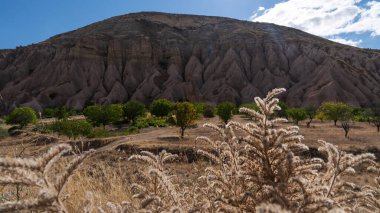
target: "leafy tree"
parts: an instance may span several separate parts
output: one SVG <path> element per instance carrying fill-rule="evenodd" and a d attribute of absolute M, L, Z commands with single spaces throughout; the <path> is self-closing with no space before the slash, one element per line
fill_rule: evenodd
<path fill-rule="evenodd" d="M 184 137 L 184 133 L 187 128 L 196 120 L 197 114 L 194 105 L 188 102 L 183 102 L 181 103 L 177 103 L 175 107 L 175 113 L 176 125 L 180 127 L 180 133 L 182 138 Z"/>
<path fill-rule="evenodd" d="M 128 103 L 124 105 L 123 109 L 125 118 L 129 121 L 132 121 L 134 125 L 136 121 L 136 119 L 137 117 L 142 116 L 144 115 L 146 111 L 145 106 L 144 104 L 138 101 L 129 101 Z"/>
<path fill-rule="evenodd" d="M 309 121 L 307 121 L 307 128 L 309 128 L 312 121 L 317 114 L 318 108 L 314 106 L 309 106 L 305 108 L 305 111 L 309 119 Z"/>
<path fill-rule="evenodd" d="M 104 127 L 110 123 L 114 122 L 121 119 L 123 115 L 123 110 L 121 105 L 119 104 L 113 104 L 109 105 L 101 106 L 97 105 L 89 106 L 84 109 L 83 114 L 86 116 L 87 120 L 95 126 L 98 126 L 103 125 L 103 128 Z"/>
<path fill-rule="evenodd" d="M 324 116 L 329 120 L 333 120 L 335 126 L 337 125 L 337 121 L 345 119 L 345 115 L 346 116 L 352 113 L 352 107 L 341 102 L 325 102 L 321 105 L 320 109 L 322 113 L 323 111 Z"/>
<path fill-rule="evenodd" d="M 158 117 L 162 117 L 166 116 L 173 110 L 174 104 L 174 103 L 165 99 L 158 99 L 154 101 L 153 102 L 149 107 L 151 114 L 152 114 Z"/>
<path fill-rule="evenodd" d="M 288 108 L 286 112 L 288 116 L 288 117 L 292 118 L 293 121 L 297 126 L 300 120 L 301 121 L 307 118 L 308 116 L 305 110 L 306 109 L 298 108 L 289 108 L 289 110 Z"/>
<path fill-rule="evenodd" d="M 22 128 L 26 126 L 28 124 L 34 124 L 38 122 L 38 119 L 35 112 L 32 108 L 26 107 L 22 107 L 24 108 L 17 108 L 14 110 L 7 116 L 5 118 L 7 124 L 11 124 L 18 125 Z"/>
<path fill-rule="evenodd" d="M 230 102 L 225 102 L 218 104 L 216 108 L 216 113 L 225 124 L 227 124 L 230 119 L 232 118 L 233 114 L 233 113 L 236 109 L 236 105 L 234 103 Z"/>
<path fill-rule="evenodd" d="M 74 138 L 75 139 L 79 136 L 87 136 L 91 135 L 92 131 L 92 127 L 90 123 L 84 120 L 71 120 L 63 119 L 52 124 L 49 128 L 51 130 L 67 136 L 70 138 Z"/>

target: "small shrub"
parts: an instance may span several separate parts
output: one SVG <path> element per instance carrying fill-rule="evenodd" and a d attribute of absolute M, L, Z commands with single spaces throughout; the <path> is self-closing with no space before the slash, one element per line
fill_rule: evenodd
<path fill-rule="evenodd" d="M 167 117 L 158 117 L 152 116 L 147 119 L 147 121 L 149 126 L 156 127 L 166 127 L 167 125 Z"/>
<path fill-rule="evenodd" d="M 1 127 L 0 128 L 0 138 L 8 137 L 9 136 L 8 131 L 8 130 Z"/>
<path fill-rule="evenodd" d="M 169 116 L 167 115 L 173 110 L 174 104 L 174 103 L 169 101 L 165 99 L 157 99 L 151 104 L 149 108 L 152 115 L 159 117 Z"/>
<path fill-rule="evenodd" d="M 137 132 L 139 132 L 139 128 L 138 128 L 135 126 L 131 126 L 127 128 L 126 133 L 127 135 L 130 134 Z"/>
<path fill-rule="evenodd" d="M 32 108 L 26 107 L 24 108 L 17 108 L 10 113 L 5 119 L 7 124 L 11 124 L 18 125 L 21 127 L 23 127 L 29 124 L 34 124 L 38 122 L 38 120 L 35 112 Z"/>
<path fill-rule="evenodd" d="M 84 136 L 89 137 L 92 132 L 92 127 L 90 123 L 86 121 L 82 120 L 69 120 L 63 119 L 65 120 L 58 121 L 54 123 L 48 127 L 51 131 L 56 132 L 60 134 L 68 136 L 69 138 L 73 138 L 75 139 L 79 136 Z"/>
<path fill-rule="evenodd" d="M 213 106 L 209 105 L 208 105 L 204 108 L 203 112 L 203 116 L 206 118 L 210 118 L 215 117 L 215 110 Z"/>
<path fill-rule="evenodd" d="M 108 131 L 103 128 L 94 128 L 88 136 L 90 138 L 100 138 L 109 137 L 110 135 Z"/>
<path fill-rule="evenodd" d="M 233 113 L 236 109 L 236 105 L 234 103 L 230 102 L 225 102 L 217 105 L 216 109 L 216 113 L 222 121 L 223 121 L 226 125 L 231 118 L 232 118 L 233 114 Z"/>
<path fill-rule="evenodd" d="M 145 128 L 149 127 L 149 125 L 148 121 L 144 118 L 138 118 L 140 119 L 136 119 L 136 121 L 134 125 L 136 127 L 139 129 Z"/>

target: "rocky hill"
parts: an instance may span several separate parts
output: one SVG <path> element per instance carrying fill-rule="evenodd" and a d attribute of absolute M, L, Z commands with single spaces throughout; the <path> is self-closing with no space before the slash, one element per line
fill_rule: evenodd
<path fill-rule="evenodd" d="M 70 32 L 55 36 L 43 42 L 13 50 L 0 50 L 0 93 L 8 103 L 23 106 L 31 106 L 37 109 L 45 107 L 65 106 L 79 109 L 89 103 L 105 103 L 124 102 L 131 99 L 141 100 L 147 103 L 157 98 L 166 98 L 178 101 L 184 100 L 195 101 L 219 102 L 229 100 L 239 103 L 252 102 L 254 96 L 261 96 L 274 87 L 284 87 L 289 90 L 282 98 L 290 105 L 301 106 L 318 104 L 324 101 L 342 101 L 355 105 L 364 105 L 380 101 L 380 52 L 343 45 L 294 29 L 272 24 L 241 21 L 227 18 L 156 13 L 137 13 L 114 17 Z"/>

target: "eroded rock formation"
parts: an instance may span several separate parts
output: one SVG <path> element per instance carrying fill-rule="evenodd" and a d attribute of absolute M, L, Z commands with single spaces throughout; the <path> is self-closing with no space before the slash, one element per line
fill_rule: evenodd
<path fill-rule="evenodd" d="M 283 86 L 289 90 L 283 98 L 288 104 L 296 106 L 318 104 L 324 101 L 343 101 L 353 105 L 363 105 L 380 101 L 380 52 L 352 47 L 336 43 L 290 28 L 264 23 L 255 23 L 230 19 L 226 18 L 155 13 L 138 13 L 115 17 L 69 32 L 55 36 L 41 43 L 12 50 L 0 50 L 0 91 L 4 99 L 11 103 L 22 106 L 31 106 L 38 109 L 46 107 L 63 106 L 80 109 L 88 103 L 105 103 L 124 102 L 131 99 L 137 99 L 148 103 L 156 98 L 166 98 L 178 101 L 183 100 L 217 102 L 228 100 L 240 103 L 251 102 L 254 96 L 262 96 L 270 89 Z"/>

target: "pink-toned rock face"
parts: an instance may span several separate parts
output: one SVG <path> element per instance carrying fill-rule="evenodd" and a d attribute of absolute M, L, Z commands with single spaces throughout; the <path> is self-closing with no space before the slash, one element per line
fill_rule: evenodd
<path fill-rule="evenodd" d="M 0 50 L 0 92 L 7 103 L 38 108 L 64 106 L 80 109 L 89 103 L 107 103 L 124 102 L 134 98 L 148 103 L 157 98 L 166 98 L 177 101 L 183 100 L 217 102 L 230 100 L 240 103 L 252 102 L 254 96 L 263 96 L 269 90 L 276 87 L 284 87 L 289 90 L 282 98 L 290 105 L 297 106 L 319 104 L 323 101 L 343 101 L 353 105 L 364 105 L 380 101 L 380 52 L 360 49 L 339 44 L 293 29 L 270 24 L 239 21 L 225 18 L 154 13 L 138 13 L 111 18 L 70 32 L 55 36 L 41 43 L 12 50 Z"/>

